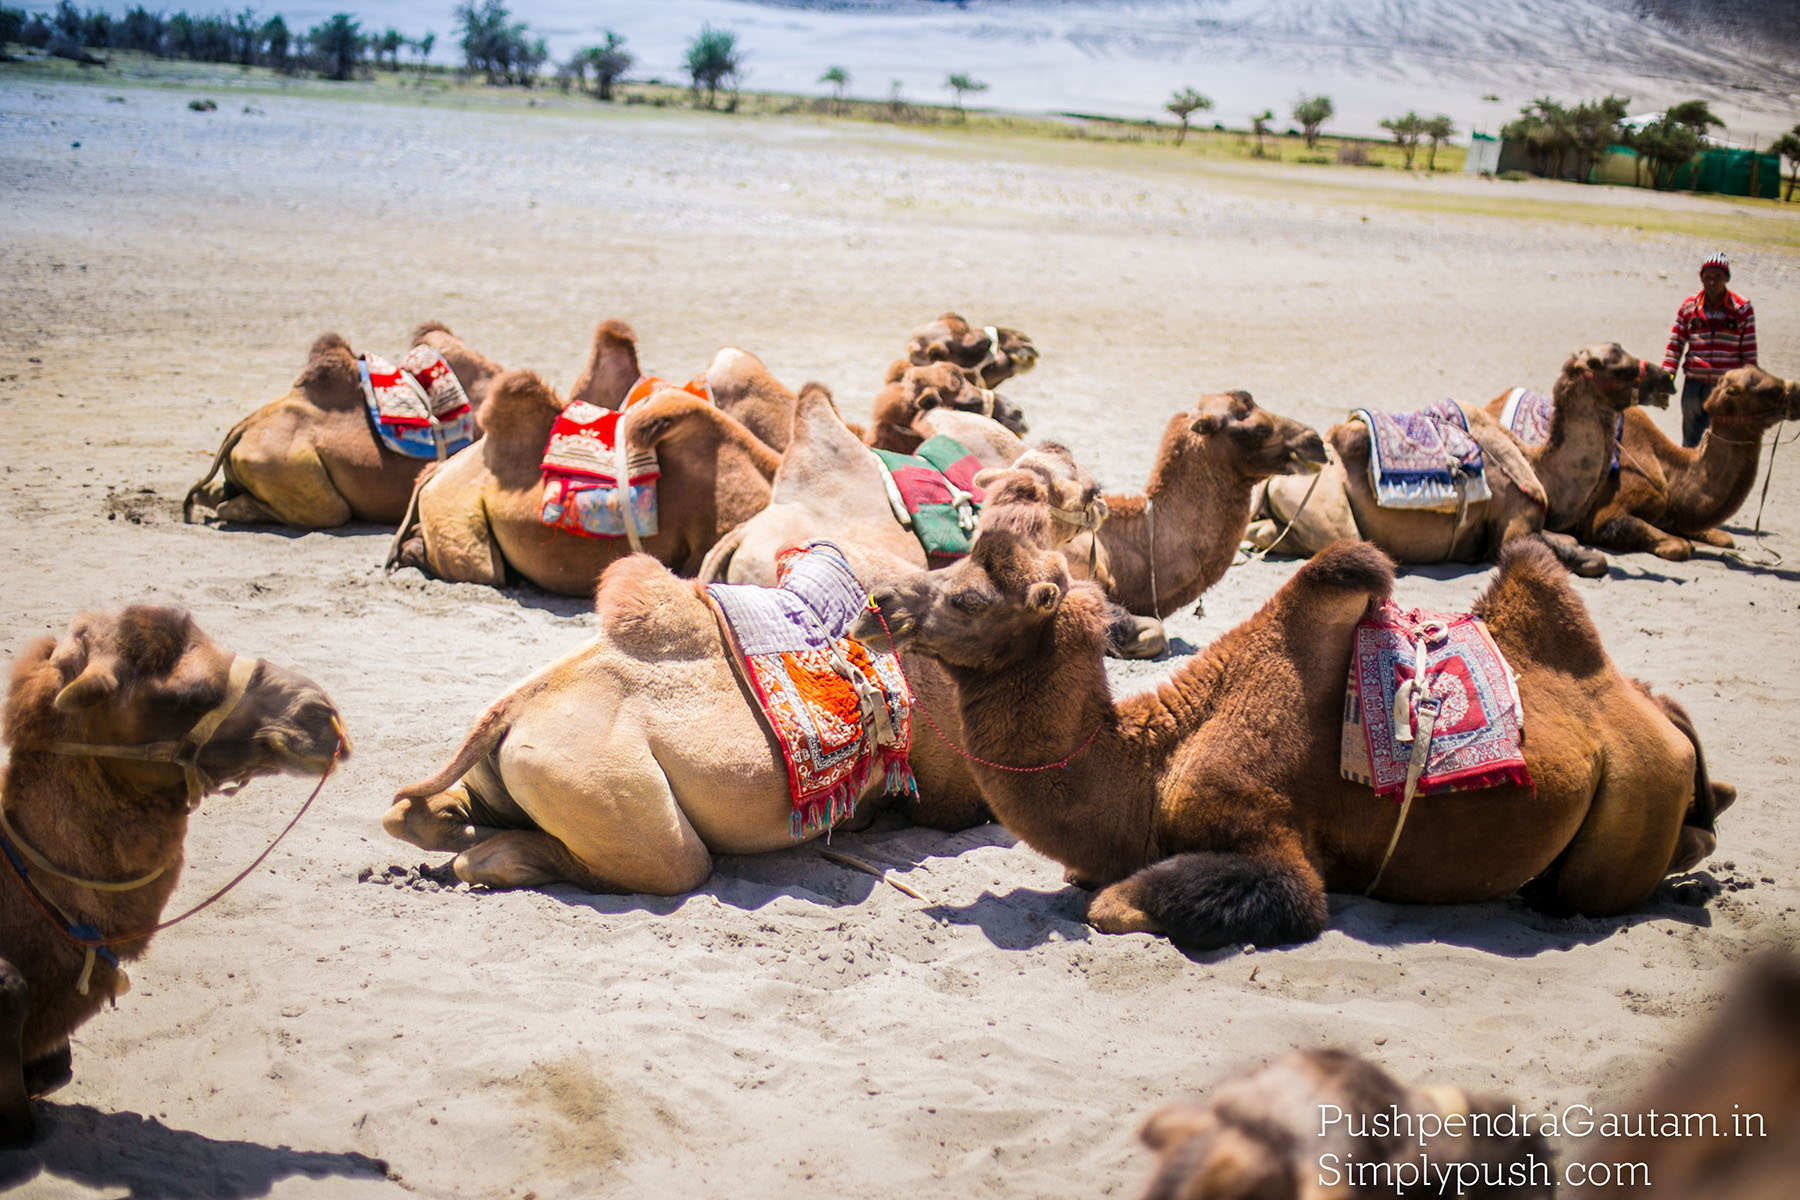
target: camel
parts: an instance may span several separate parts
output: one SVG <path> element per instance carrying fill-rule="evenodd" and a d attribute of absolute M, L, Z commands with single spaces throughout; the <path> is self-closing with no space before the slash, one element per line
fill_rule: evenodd
<path fill-rule="evenodd" d="M 400 455 L 383 444 L 373 429 L 362 390 L 356 356 L 341 335 L 327 332 L 314 341 L 304 367 L 288 393 L 241 420 L 228 432 L 205 477 L 191 488 L 184 500 L 184 517 L 192 523 L 200 506 L 210 510 L 218 521 L 246 524 L 273 523 L 306 528 L 332 528 L 355 520 L 391 524 L 401 518 L 416 480 L 429 461 Z M 414 329 L 408 346 L 429 345 L 444 357 L 477 410 L 490 382 L 503 368 L 471 349 L 439 322 L 427 322 Z M 222 469 L 223 480 L 210 486 Z"/>
<path fill-rule="evenodd" d="M 1520 537 L 1543 541 L 1574 574 L 1595 578 L 1606 574 L 1606 560 L 1562 531 L 1574 525 L 1605 480 L 1618 413 L 1636 402 L 1665 402 L 1673 387 L 1662 368 L 1634 359 L 1613 343 L 1580 349 L 1566 360 L 1552 391 L 1556 409 L 1550 442 L 1540 448 L 1524 448 L 1495 420 L 1504 395 L 1483 410 L 1460 404 L 1471 436 L 1483 451 L 1490 499 L 1469 504 L 1461 513 L 1389 508 L 1378 505 L 1369 475 L 1370 433 L 1360 420 L 1339 423 L 1326 432 L 1334 457 L 1315 484 L 1302 487 L 1293 480 L 1269 482 L 1259 502 L 1259 519 L 1249 532 L 1253 546 L 1306 555 L 1345 537 L 1369 539 L 1402 563 L 1494 561 L 1501 547 Z"/>
<path fill-rule="evenodd" d="M 1521 890 L 1537 905 L 1593 916 L 1619 915 L 1641 904 L 1666 873 L 1689 866 L 1730 793 L 1705 777 L 1692 730 L 1610 662 L 1584 606 L 1547 549 L 1527 540 L 1505 549 L 1498 574 L 1474 608 L 1517 675 L 1530 785 L 1423 796 L 1399 826 L 1399 805 L 1339 776 L 1340 725 L 1354 628 L 1372 603 L 1389 597 L 1395 575 L 1392 560 L 1368 542 L 1343 542 L 1312 558 L 1251 619 L 1226 634 L 1157 689 L 1115 703 L 1105 682 L 1105 602 L 1093 585 L 1071 583 L 1062 558 L 996 532 L 958 564 L 877 587 L 852 636 L 890 635 L 896 648 L 941 661 L 959 693 L 964 735 L 985 800 L 1008 830 L 1067 868 L 1072 881 L 1095 892 L 1086 919 L 1103 932 L 1161 932 L 1188 950 L 1310 941 L 1327 922 L 1326 891 L 1361 891 L 1397 903 L 1461 903 L 1493 899 Z M 1042 776 L 1027 770 L 1056 762 L 1065 767 Z"/>
<path fill-rule="evenodd" d="M 862 439 L 873 447 L 911 455 L 924 440 L 914 424 L 924 412 L 941 408 L 981 413 L 1021 438 L 1028 429 L 1018 408 L 978 383 L 975 372 L 944 361 L 918 367 L 898 360 L 890 370 L 887 385 L 874 400 L 872 424 Z"/>
<path fill-rule="evenodd" d="M 13 668 L 3 719 L 11 756 L 0 772 L 0 825 L 10 881 L 0 885 L 0 1144 L 28 1144 L 35 1126 L 29 1101 L 70 1079 L 69 1033 L 128 989 L 121 963 L 141 957 L 181 874 L 189 815 L 207 794 L 277 772 L 323 774 L 350 749 L 335 708 L 315 684 L 265 661 L 237 657 L 207 637 L 183 610 L 135 605 L 117 614 L 76 616 L 62 639 L 43 637 L 24 650 Z M 80 937 L 109 939 L 92 952 L 76 937 Z"/>
<path fill-rule="evenodd" d="M 1473 1200 L 1520 1200 L 1554 1196 L 1553 1153 L 1541 1131 L 1517 1129 L 1517 1100 L 1493 1095 L 1471 1095 L 1451 1086 L 1407 1087 L 1366 1059 L 1342 1049 L 1292 1051 L 1260 1069 L 1243 1073 L 1211 1089 L 1203 1102 L 1174 1103 L 1157 1111 L 1140 1127 L 1140 1140 L 1161 1158 L 1141 1200 L 1307 1200 L 1328 1196 L 1349 1200 L 1382 1200 L 1400 1195 L 1453 1195 Z M 1421 1154 L 1433 1173 L 1418 1189 L 1394 1187 L 1397 1171 L 1417 1170 Z"/>
<path fill-rule="evenodd" d="M 1106 594 L 1132 613 L 1157 619 L 1199 599 L 1229 568 L 1249 522 L 1254 488 L 1270 476 L 1313 475 L 1326 460 L 1323 441 L 1312 428 L 1259 407 L 1247 391 L 1200 396 L 1193 408 L 1168 420 L 1146 488 L 1138 495 L 1105 494 L 1108 517 L 1096 532 L 1075 537 L 1063 550 L 1077 577 L 1088 577 L 1090 560 L 1110 576 Z"/>
<path fill-rule="evenodd" d="M 595 594 L 600 628 L 593 640 L 520 682 L 486 711 L 444 769 L 400 790 L 383 823 L 389 834 L 428 850 L 455 852 L 452 868 L 458 879 L 498 889 L 566 881 L 591 891 L 677 894 L 697 888 L 710 874 L 713 855 L 772 851 L 796 845 L 788 778 L 777 743 L 740 675 L 717 620 L 695 582 L 679 578 L 646 554 L 622 558 L 605 569 Z M 937 828 L 960 829 L 989 819 L 967 762 L 916 721 L 909 759 L 919 790 L 903 802 L 911 820 Z M 930 710 L 952 738 L 959 735 L 954 698 L 942 674 L 925 663 L 906 669 L 918 706 Z M 845 555 L 861 579 L 895 574 L 900 566 L 848 546 Z M 802 842 L 823 831 L 806 830 Z"/>
<path fill-rule="evenodd" d="M 780 453 L 790 438 L 796 403 L 795 395 L 777 381 L 756 355 L 729 346 L 716 353 L 703 376 L 713 402 L 767 445 Z M 597 325 L 587 358 L 568 394 L 568 403 L 585 402 L 602 408 L 617 409 L 642 376 L 637 350 L 637 336 L 627 323 L 608 318 Z"/>
<path fill-rule="evenodd" d="M 545 525 L 540 516 L 542 454 L 563 403 L 542 379 L 529 371 L 511 371 L 496 379 L 479 413 L 486 435 L 421 480 L 407 517 L 400 523 L 389 565 L 414 566 L 434 577 L 502 586 L 512 574 L 559 595 L 589 595 L 605 566 L 633 551 L 626 538 L 584 537 Z M 657 532 L 640 538 L 646 552 L 690 575 L 721 534 L 766 507 L 779 456 L 741 424 L 711 404 L 677 389 L 665 389 L 630 407 L 620 421 L 631 446 L 655 449 L 660 465 Z"/>
<path fill-rule="evenodd" d="M 1582 541 L 1612 552 L 1649 552 L 1670 561 L 1686 561 L 1697 543 L 1724 549 L 1734 546 L 1731 536 L 1716 527 L 1739 510 L 1754 484 L 1763 436 L 1783 420 L 1800 419 L 1800 382 L 1784 381 L 1755 367 L 1736 369 L 1721 377 L 1704 404 L 1712 422 L 1699 447 L 1687 450 L 1662 433 L 1646 413 L 1626 411 L 1622 430 L 1619 473 L 1606 481 L 1576 530 Z"/>
<path fill-rule="evenodd" d="M 1038 352 L 1029 338 L 1017 330 L 993 327 L 975 328 L 958 314 L 946 312 L 934 321 L 915 330 L 909 338 L 906 361 L 916 365 L 945 362 L 973 371 L 980 386 L 991 389 L 1013 376 L 1027 372 L 1037 364 Z"/>

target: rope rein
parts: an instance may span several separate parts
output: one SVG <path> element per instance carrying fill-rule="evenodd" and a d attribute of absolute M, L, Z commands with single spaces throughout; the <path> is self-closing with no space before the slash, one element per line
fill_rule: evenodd
<path fill-rule="evenodd" d="M 942 729 L 925 706 L 917 705 L 917 710 L 923 714 L 934 733 L 951 749 L 966 759 L 999 770 L 1015 773 L 1027 774 L 1065 768 L 1092 743 L 1104 727 L 1104 720 L 1074 749 L 1057 761 L 1036 766 L 1024 767 L 1001 763 L 978 756 L 957 745 Z M 890 644 L 896 651 L 896 665 L 899 665 L 897 646 L 883 613 L 871 594 L 864 606 L 876 615 Z M 916 696 L 917 692 L 907 679 L 907 687 Z M 902 678 L 905 674 L 901 667 Z"/>

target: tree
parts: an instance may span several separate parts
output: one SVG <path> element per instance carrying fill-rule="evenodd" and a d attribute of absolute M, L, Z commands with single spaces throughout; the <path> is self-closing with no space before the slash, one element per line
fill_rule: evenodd
<path fill-rule="evenodd" d="M 1571 111 L 1570 118 L 1573 146 L 1576 157 L 1576 178 L 1586 181 L 1592 168 L 1609 146 L 1622 139 L 1621 124 L 1628 110 L 1629 98 L 1609 95 L 1603 99 L 1582 102 Z"/>
<path fill-rule="evenodd" d="M 1431 173 L 1435 168 L 1435 154 L 1438 146 L 1454 135 L 1455 127 L 1451 118 L 1445 114 L 1438 114 L 1422 123 L 1421 134 L 1429 141 L 1427 170 Z"/>
<path fill-rule="evenodd" d="M 1708 128 L 1714 125 L 1723 126 L 1724 122 L 1712 113 L 1704 100 L 1693 100 L 1679 103 L 1668 108 L 1662 116 L 1640 129 L 1633 141 L 1641 157 L 1651 163 L 1652 186 L 1660 191 L 1672 183 L 1675 172 L 1703 149 Z"/>
<path fill-rule="evenodd" d="M 1183 88 L 1173 93 L 1164 106 L 1166 110 L 1172 113 L 1180 122 L 1175 145 L 1180 146 L 1183 142 L 1189 126 L 1190 115 L 1197 110 L 1209 110 L 1214 106 L 1211 99 L 1192 88 Z"/>
<path fill-rule="evenodd" d="M 818 82 L 832 85 L 835 93 L 833 107 L 834 115 L 841 113 L 847 87 L 851 81 L 851 75 L 844 67 L 833 65 L 820 76 Z"/>
<path fill-rule="evenodd" d="M 287 70 L 290 64 L 290 50 L 293 39 L 289 30 L 280 14 L 276 14 L 263 24 L 257 34 L 264 49 L 267 63 L 278 70 Z"/>
<path fill-rule="evenodd" d="M 1558 102 L 1548 97 L 1540 97 L 1520 109 L 1521 116 L 1503 127 L 1501 136 L 1525 143 L 1534 173 L 1549 177 L 1561 177 L 1567 152 L 1575 143 L 1574 115 Z"/>
<path fill-rule="evenodd" d="M 1252 116 L 1252 127 L 1257 140 L 1255 156 L 1263 157 L 1265 153 L 1263 139 L 1267 131 L 1268 123 L 1273 120 L 1274 115 L 1272 110 L 1266 109 L 1260 113 Z"/>
<path fill-rule="evenodd" d="M 703 87 L 706 92 L 706 108 L 711 109 L 716 106 L 716 94 L 720 87 L 730 83 L 734 84 L 741 65 L 736 45 L 736 33 L 726 30 L 716 30 L 704 24 L 702 30 L 688 45 L 685 58 L 685 68 L 689 73 L 696 96 Z"/>
<path fill-rule="evenodd" d="M 407 44 L 407 40 L 398 30 L 388 27 L 379 37 L 371 38 L 371 46 L 375 50 L 378 62 L 385 55 L 391 70 L 398 70 L 398 54 L 401 48 Z"/>
<path fill-rule="evenodd" d="M 0 6 L 0 62 L 5 60 L 4 48 L 7 43 L 20 42 L 26 22 L 26 13 L 22 10 Z"/>
<path fill-rule="evenodd" d="M 313 51 L 321 58 L 324 69 L 329 78 L 341 81 L 349 80 L 361 64 L 365 43 L 358 21 L 347 13 L 336 13 L 327 21 L 313 28 L 308 35 L 308 41 Z"/>
<path fill-rule="evenodd" d="M 1292 111 L 1292 118 L 1301 124 L 1307 149 L 1315 149 L 1321 125 L 1333 116 L 1335 111 L 1333 102 L 1330 97 L 1322 95 L 1309 97 L 1303 95 L 1294 105 Z"/>
<path fill-rule="evenodd" d="M 963 112 L 962 101 L 965 94 L 982 92 L 988 88 L 989 84 L 977 80 L 965 74 L 950 74 L 943 85 L 954 92 L 955 106 L 960 116 L 967 117 Z"/>
<path fill-rule="evenodd" d="M 578 52 L 569 65 L 569 69 L 582 83 L 584 90 L 586 74 L 591 70 L 595 79 L 594 95 L 600 100 L 609 101 L 613 98 L 614 85 L 634 63 L 634 56 L 622 49 L 624 39 L 614 31 L 606 30 L 604 42 L 600 45 L 588 47 Z"/>
<path fill-rule="evenodd" d="M 1383 119 L 1379 122 L 1380 126 L 1391 133 L 1403 152 L 1405 159 L 1405 169 L 1410 170 L 1413 165 L 1417 145 L 1424 132 L 1426 122 L 1413 111 L 1408 111 L 1403 117 Z"/>
<path fill-rule="evenodd" d="M 516 82 L 527 83 L 546 56 L 542 42 L 528 43 L 525 37 L 527 26 L 523 21 L 513 21 L 510 12 L 500 0 L 481 0 L 478 8 L 474 0 L 466 0 L 453 11 L 462 28 L 460 42 L 469 70 L 483 70 L 489 85 L 504 85 Z"/>
<path fill-rule="evenodd" d="M 1792 164 L 1784 201 L 1792 201 L 1797 182 L 1800 183 L 1800 123 L 1792 131 L 1783 134 L 1772 143 L 1770 150 L 1778 156 L 1786 159 Z"/>
<path fill-rule="evenodd" d="M 426 64 L 435 45 L 435 33 L 428 31 L 425 35 L 414 41 L 412 45 L 418 57 L 419 72 L 422 79 L 425 72 Z"/>

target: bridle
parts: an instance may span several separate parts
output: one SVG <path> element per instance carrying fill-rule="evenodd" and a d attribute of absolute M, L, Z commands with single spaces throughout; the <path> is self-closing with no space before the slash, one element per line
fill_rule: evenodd
<path fill-rule="evenodd" d="M 1005 364 L 1009 361 L 1007 355 L 1002 351 L 997 327 L 987 326 L 982 328 L 989 341 L 989 348 L 983 359 L 974 369 L 978 375 L 989 366 Z M 991 416 L 991 412 L 983 415 Z"/>
<path fill-rule="evenodd" d="M 1097 496 L 1080 510 L 1064 509 L 1054 505 L 1046 506 L 1052 519 L 1090 534 L 1090 550 L 1088 566 L 1088 578 L 1097 582 L 1096 573 L 1098 554 L 1098 543 L 1097 532 L 1107 518 L 1109 510 L 1103 497 Z"/>
<path fill-rule="evenodd" d="M 119 893 L 144 887 L 158 879 L 179 859 L 179 854 L 143 876 L 123 881 L 90 880 L 62 869 L 25 840 L 11 821 L 0 798 L 0 848 L 28 898 L 53 927 L 86 952 L 76 991 L 86 996 L 96 958 L 104 958 L 116 973 L 115 997 L 129 990 L 129 981 L 110 946 L 141 940 L 183 921 L 216 902 L 256 870 L 313 804 L 346 746 L 342 727 L 334 714 L 332 722 L 339 739 L 312 792 L 289 823 L 251 864 L 217 891 L 178 916 L 131 933 L 106 936 L 90 923 L 78 921 L 30 880 L 30 868 L 90 891 Z M 182 739 L 130 745 L 54 742 L 46 749 L 62 756 L 114 758 L 182 766 L 188 790 L 187 809 L 192 812 L 206 792 L 229 790 L 207 776 L 198 766 L 197 757 L 244 696 L 259 661 L 233 657 L 225 697 L 199 719 Z"/>

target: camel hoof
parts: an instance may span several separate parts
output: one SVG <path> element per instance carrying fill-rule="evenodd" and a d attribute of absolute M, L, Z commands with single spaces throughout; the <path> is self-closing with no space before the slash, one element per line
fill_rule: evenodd
<path fill-rule="evenodd" d="M 1720 529 L 1715 528 L 1700 531 L 1690 535 L 1691 541 L 1704 544 L 1711 547 L 1722 549 L 1730 549 L 1735 547 L 1735 542 L 1732 536 Z"/>
<path fill-rule="evenodd" d="M 70 1044 L 65 1042 L 62 1046 L 25 1065 L 23 1074 L 25 1087 L 29 1097 L 34 1100 L 50 1094 L 70 1082 L 72 1078 L 72 1058 Z"/>
<path fill-rule="evenodd" d="M 1130 660 L 1154 659 L 1165 653 L 1168 647 L 1167 637 L 1161 622 L 1152 617 L 1127 617 L 1114 624 L 1109 631 L 1108 655 L 1117 659 Z"/>
<path fill-rule="evenodd" d="M 1693 550 L 1693 544 L 1684 539 L 1675 539 L 1670 542 L 1659 544 L 1653 551 L 1656 557 L 1673 562 L 1686 562 L 1691 558 Z"/>

